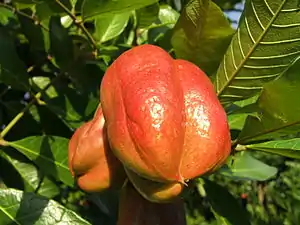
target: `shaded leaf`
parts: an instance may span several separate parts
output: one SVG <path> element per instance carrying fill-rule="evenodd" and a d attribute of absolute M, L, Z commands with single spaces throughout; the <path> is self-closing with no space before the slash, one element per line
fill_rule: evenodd
<path fill-rule="evenodd" d="M 60 17 L 52 17 L 51 16 L 49 28 L 50 26 L 50 40 L 51 52 L 53 55 L 55 59 L 56 64 L 63 69 L 70 67 L 74 59 L 73 45 L 72 40 L 68 33 L 68 30 L 62 26 L 60 19 Z"/>
<path fill-rule="evenodd" d="M 137 19 L 137 27 L 140 28 L 145 28 L 149 26 L 153 23 L 154 23 L 157 18 L 158 18 L 158 13 L 159 15 L 160 8 L 158 3 L 141 8 L 136 11 Z"/>
<path fill-rule="evenodd" d="M 296 134 L 300 129 L 300 105 L 296 103 L 299 102 L 300 90 L 300 75 L 299 77 L 300 59 L 287 71 L 287 73 L 279 79 L 266 85 L 260 97 L 254 106 L 256 111 L 256 116 L 248 116 L 245 126 L 238 139 L 238 143 L 246 144 L 252 141 L 272 139 L 284 136 L 290 134 Z"/>
<path fill-rule="evenodd" d="M 16 20 L 16 17 L 14 13 L 10 10 L 0 6 L 0 24 L 4 25 L 8 25 L 11 22 Z"/>
<path fill-rule="evenodd" d="M 73 88 L 60 82 L 59 84 L 55 84 L 50 86 L 50 87 L 43 96 L 44 100 L 47 104 L 46 106 L 60 118 L 68 127 L 73 128 L 78 128 L 83 122 L 88 120 L 92 118 L 95 111 L 99 103 L 99 97 L 94 95 L 96 94 L 91 92 L 83 93 L 79 93 Z M 37 87 L 37 91 L 43 89 L 50 81 L 50 79 L 46 77 L 33 77 L 32 81 Z"/>
<path fill-rule="evenodd" d="M 8 145 L 16 149 L 23 154 L 29 159 L 33 161 L 43 172 L 44 174 L 49 175 L 53 177 L 57 180 L 62 182 L 70 186 L 73 186 L 74 182 L 71 174 L 68 167 L 68 139 L 60 137 L 52 136 L 31 136 L 18 141 L 8 142 Z"/>
<path fill-rule="evenodd" d="M 244 11 L 237 30 L 218 70 L 215 81 L 215 85 L 218 96 L 223 103 L 235 101 L 250 97 L 262 90 L 264 84 L 277 78 L 286 72 L 287 69 L 294 63 L 296 58 L 300 55 L 300 47 L 299 43 L 300 37 L 299 22 L 300 24 L 299 9 L 299 0 L 275 0 L 271 1 L 251 0 L 246 1 Z"/>
<path fill-rule="evenodd" d="M 17 89 L 24 90 L 28 90 L 29 86 L 28 80 L 29 78 L 28 72 L 27 74 L 26 70 L 26 66 L 23 61 L 20 60 L 17 54 L 14 43 L 12 37 L 10 37 L 4 29 L 0 27 L 0 50 L 1 48 L 0 55 L 0 82 L 2 82 L 9 86 L 11 86 Z"/>
<path fill-rule="evenodd" d="M 216 71 L 230 42 L 232 36 L 234 32 L 229 22 L 224 15 L 222 11 L 216 4 L 209 0 L 191 0 L 183 10 L 179 19 L 175 27 L 171 41 L 177 57 L 190 61 L 194 63 L 207 73 L 211 74 Z"/>
<path fill-rule="evenodd" d="M 271 153 L 296 159 L 300 159 L 300 138 L 296 138 L 294 139 L 282 140 L 265 142 L 263 143 L 253 144 L 244 146 L 246 149 L 260 151 Z"/>
<path fill-rule="evenodd" d="M 126 12 L 124 13 L 107 15 L 105 16 L 99 16 L 95 18 L 95 37 L 98 42 L 101 43 L 105 42 L 114 38 L 121 34 L 127 25 L 130 16 L 130 12 Z"/>
<path fill-rule="evenodd" d="M 49 20 L 51 16 L 61 15 L 60 16 L 66 15 L 65 11 L 54 1 L 38 1 L 35 7 L 37 18 L 41 21 Z M 68 0 L 61 0 L 62 3 L 70 9 L 71 8 L 70 3 Z"/>
<path fill-rule="evenodd" d="M 216 183 L 205 179 L 204 187 L 206 192 L 206 196 L 213 210 L 215 216 L 218 221 L 223 225 L 250 225 L 250 218 L 248 213 L 246 209 L 242 207 L 242 206 L 238 201 L 227 189 Z"/>
<path fill-rule="evenodd" d="M 82 14 L 84 19 L 87 19 L 101 14 L 102 15 L 112 15 L 125 12 L 130 12 L 130 11 L 139 9 L 148 5 L 154 4 L 155 3 L 159 1 L 157 0 L 129 0 L 131 1 L 125 0 L 113 0 L 115 1 L 107 0 L 85 0 L 82 6 Z"/>
<path fill-rule="evenodd" d="M 18 15 L 18 17 L 21 27 L 23 34 L 25 35 L 29 42 L 31 48 L 35 51 L 42 51 L 47 52 L 49 49 L 50 42 L 49 37 L 49 33 L 41 28 L 41 27 L 34 24 L 32 20 L 28 18 L 21 15 Z M 32 12 L 31 10 L 24 10 L 23 12 L 29 15 L 33 13 Z"/>
<path fill-rule="evenodd" d="M 48 178 L 42 175 L 34 165 L 27 162 L 19 156 L 10 152 L 6 152 L 11 154 L 10 155 L 5 153 L 3 148 L 0 153 L 0 156 L 6 160 L 13 166 L 23 179 L 25 188 L 24 191 L 29 192 L 35 192 L 40 195 L 50 198 L 54 197 L 55 195 L 59 194 L 59 190 L 57 186 Z M 13 157 L 9 156 L 11 155 L 15 156 Z"/>
<path fill-rule="evenodd" d="M 277 168 L 268 165 L 259 160 L 258 160 L 251 156 L 251 154 L 247 152 L 242 152 L 234 155 L 233 157 L 229 158 L 227 165 L 223 166 L 219 171 L 221 174 L 229 177 L 236 180 L 251 180 L 264 181 L 269 179 L 274 176 L 277 172 Z"/>
<path fill-rule="evenodd" d="M 43 197 L 36 195 L 32 193 L 28 193 L 13 189 L 0 189 L 0 218 L 1 224 L 5 224 L 32 225 L 32 224 L 39 225 L 63 225 L 68 224 L 77 225 L 89 225 L 89 223 L 80 217 L 75 213 L 52 200 L 49 200 Z"/>

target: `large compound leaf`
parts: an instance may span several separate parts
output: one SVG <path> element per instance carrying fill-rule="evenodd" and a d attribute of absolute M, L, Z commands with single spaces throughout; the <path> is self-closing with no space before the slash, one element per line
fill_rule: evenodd
<path fill-rule="evenodd" d="M 278 138 L 291 134 L 294 135 L 298 133 L 300 129 L 300 103 L 298 105 L 300 93 L 300 74 L 299 70 L 300 66 L 300 60 L 298 60 L 287 72 L 284 76 L 277 80 L 267 84 L 257 102 L 252 106 L 256 111 L 256 116 L 249 116 L 246 121 L 244 129 L 241 131 L 237 143 L 244 144 L 254 141 Z"/>
<path fill-rule="evenodd" d="M 16 141 L 6 143 L 10 146 L 16 149 L 23 154 L 29 159 L 33 161 L 40 168 L 44 174 L 49 175 L 53 177 L 59 181 L 61 181 L 70 186 L 73 186 L 74 182 L 71 174 L 68 167 L 68 139 L 60 137 L 50 136 L 32 136 Z"/>
<path fill-rule="evenodd" d="M 249 150 L 263 151 L 264 152 L 271 153 L 292 158 L 299 159 L 300 159 L 300 138 L 296 138 L 294 139 L 272 141 L 261 143 L 247 145 L 242 147 Z"/>
<path fill-rule="evenodd" d="M 171 42 L 177 57 L 190 61 L 196 64 L 207 73 L 211 74 L 216 71 L 225 53 L 234 32 L 228 20 L 224 15 L 222 11 L 215 3 L 210 0 L 191 0 L 183 10 L 173 32 Z"/>
<path fill-rule="evenodd" d="M 159 1 L 157 0 L 112 0 L 114 1 L 108 0 L 85 0 L 82 6 L 82 15 L 84 19 L 89 19 L 92 17 L 99 15 L 113 15 L 119 13 L 129 12 L 133 10 L 136 10 L 155 3 Z"/>
<path fill-rule="evenodd" d="M 13 189 L 0 189 L 0 224 L 3 225 L 13 224 L 20 225 L 64 225 L 68 224 L 77 225 L 89 225 L 91 224 L 80 217 L 75 213 L 52 200 L 49 200 L 43 197 L 38 196 L 32 193 L 28 193 Z"/>
<path fill-rule="evenodd" d="M 215 84 L 216 90 L 219 97 L 223 103 L 235 101 L 247 98 L 260 91 L 265 83 L 277 78 L 281 75 L 295 62 L 296 58 L 300 56 L 300 19 L 299 12 L 300 8 L 298 0 L 247 0 L 243 14 L 238 28 L 219 68 L 216 75 Z"/>

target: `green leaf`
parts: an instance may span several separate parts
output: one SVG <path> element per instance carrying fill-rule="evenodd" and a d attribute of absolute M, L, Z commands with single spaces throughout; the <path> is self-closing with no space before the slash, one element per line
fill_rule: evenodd
<path fill-rule="evenodd" d="M 246 144 L 253 141 L 270 139 L 279 138 L 286 135 L 295 134 L 300 131 L 300 105 L 296 103 L 299 102 L 300 90 L 300 79 L 299 75 L 300 61 L 299 59 L 287 72 L 284 76 L 277 80 L 267 84 L 257 102 L 253 107 L 256 111 L 256 116 L 249 116 L 246 121 L 245 127 L 240 134 L 237 142 L 241 144 Z"/>
<path fill-rule="evenodd" d="M 59 194 L 59 190 L 57 186 L 48 178 L 42 175 L 34 165 L 28 162 L 21 157 L 16 154 L 13 153 L 12 149 L 8 149 L 7 153 L 4 152 L 4 149 L 1 149 L 0 154 L 0 156 L 10 163 L 13 166 L 23 179 L 25 188 L 24 190 L 27 192 L 34 192 L 42 196 L 46 197 L 51 198 Z"/>
<path fill-rule="evenodd" d="M 55 59 L 56 64 L 63 69 L 65 69 L 71 66 L 74 59 L 73 45 L 72 40 L 68 33 L 68 30 L 62 26 L 60 19 L 60 17 L 54 16 L 50 20 L 50 37 L 51 51 Z"/>
<path fill-rule="evenodd" d="M 92 17 L 99 15 L 112 15 L 120 13 L 129 12 L 133 10 L 136 10 L 155 3 L 159 1 L 157 0 L 105 0 L 85 0 L 82 7 L 82 14 L 84 19 L 89 19 Z"/>
<path fill-rule="evenodd" d="M 160 8 L 158 3 L 141 8 L 136 11 L 137 19 L 137 27 L 140 28 L 145 28 L 149 26 L 153 23 L 154 23 L 157 18 L 158 18 L 158 13 L 159 15 Z"/>
<path fill-rule="evenodd" d="M 159 24 L 165 25 L 170 28 L 173 28 L 177 21 L 180 16 L 180 14 L 170 6 L 168 5 L 161 5 L 159 11 L 158 20 L 159 18 Z"/>
<path fill-rule="evenodd" d="M 35 7 L 37 17 L 40 21 L 49 20 L 51 16 L 55 16 L 58 15 L 62 16 L 67 14 L 66 13 L 63 8 L 59 6 L 56 1 L 49 1 L 46 0 L 42 1 L 38 1 Z M 59 0 L 69 9 L 71 9 L 71 3 L 67 0 Z"/>
<path fill-rule="evenodd" d="M 234 155 L 233 157 L 229 158 L 227 165 L 223 166 L 219 171 L 221 174 L 229 177 L 236 180 L 251 180 L 264 181 L 269 179 L 274 176 L 277 172 L 277 168 L 268 165 L 259 160 L 258 160 L 251 156 L 252 155 L 248 152 L 242 152 Z"/>
<path fill-rule="evenodd" d="M 1 224 L 34 225 L 63 225 L 67 224 L 78 225 L 91 225 L 89 223 L 77 215 L 77 214 L 54 201 L 36 195 L 32 193 L 28 193 L 13 189 L 0 189 L 0 218 Z"/>
<path fill-rule="evenodd" d="M 154 23 L 147 27 L 139 30 L 138 41 L 137 39 L 138 44 L 142 44 L 146 43 L 158 45 L 165 49 L 165 50 L 170 51 L 172 48 L 170 41 L 173 30 L 172 29 L 177 21 L 179 17 L 179 13 L 170 6 L 168 5 L 161 5 L 159 9 L 158 17 Z"/>
<path fill-rule="evenodd" d="M 230 129 L 237 130 L 242 130 L 244 126 L 246 120 L 248 116 L 248 114 L 232 114 L 228 115 L 228 122 Z"/>
<path fill-rule="evenodd" d="M 205 179 L 204 187 L 206 192 L 206 196 L 213 210 L 213 212 L 218 222 L 223 225 L 250 225 L 250 218 L 248 213 L 246 209 L 242 207 L 238 201 L 227 189 L 216 183 Z"/>
<path fill-rule="evenodd" d="M 130 16 L 130 12 L 125 12 L 125 13 L 106 15 L 108 16 L 97 16 L 95 19 L 95 35 L 94 33 L 96 40 L 100 43 L 102 43 L 112 39 L 116 37 L 122 33 L 127 25 Z"/>
<path fill-rule="evenodd" d="M 300 138 L 296 138 L 294 139 L 283 140 L 264 142 L 265 143 L 252 144 L 244 146 L 246 149 L 260 151 L 266 152 L 288 157 L 298 159 L 300 159 Z"/>
<path fill-rule="evenodd" d="M 15 15 L 12 11 L 12 10 L 7 9 L 1 6 L 0 7 L 0 24 L 4 25 L 8 25 L 11 22 L 16 20 L 16 16 Z"/>
<path fill-rule="evenodd" d="M 231 27 L 230 23 L 224 15 L 222 11 L 216 4 L 209 0 L 191 0 L 183 10 L 179 19 L 175 27 L 171 41 L 177 57 L 190 61 L 194 63 L 207 73 L 211 74 L 216 71 L 230 42 L 234 31 Z"/>
<path fill-rule="evenodd" d="M 16 50 L 13 39 L 7 33 L 5 29 L 0 27 L 0 50 L 1 48 L 0 55 L 0 82 L 2 82 L 17 89 L 27 91 L 29 87 L 29 83 L 28 82 L 29 76 L 27 72 L 26 71 L 26 66 L 23 61 L 20 60 L 16 51 Z"/>
<path fill-rule="evenodd" d="M 33 161 L 43 172 L 45 174 L 53 177 L 57 180 L 62 182 L 70 186 L 73 186 L 74 182 L 73 178 L 69 170 L 68 165 L 68 144 L 69 140 L 65 138 L 53 136 L 31 136 L 18 141 L 8 142 L 8 145 L 16 149 L 23 154 L 29 159 Z"/>
<path fill-rule="evenodd" d="M 244 99 L 252 96 L 258 93 L 262 90 L 264 84 L 277 78 L 286 72 L 300 54 L 300 44 L 299 46 L 300 34 L 299 26 L 300 22 L 299 11 L 300 9 L 298 0 L 275 0 L 271 1 L 251 0 L 247 0 L 244 11 L 237 30 L 218 70 L 215 81 L 215 85 L 217 93 L 222 103 L 231 102 Z"/>

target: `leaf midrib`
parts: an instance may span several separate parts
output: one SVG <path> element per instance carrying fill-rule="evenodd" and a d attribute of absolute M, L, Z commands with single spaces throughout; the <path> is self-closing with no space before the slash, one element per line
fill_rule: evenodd
<path fill-rule="evenodd" d="M 268 24 L 265 29 L 254 44 L 250 49 L 245 57 L 241 62 L 238 67 L 235 71 L 230 78 L 217 93 L 218 98 L 223 92 L 232 82 L 243 66 L 250 57 L 251 55 L 255 50 L 258 45 L 269 30 L 271 26 L 275 20 L 278 16 L 280 12 L 287 0 L 283 0 L 281 4 L 278 8 L 276 12 L 273 17 Z M 253 4 L 251 0 L 250 4 Z M 223 60 L 227 60 L 225 58 L 225 56 Z M 246 20 L 246 15 L 245 18 Z M 237 34 L 238 30 L 236 33 Z M 240 29 L 239 27 L 238 29 Z M 246 21 L 245 22 L 246 24 Z"/>
<path fill-rule="evenodd" d="M 15 218 L 10 215 L 11 214 L 6 211 L 7 208 L 0 207 L 0 211 L 2 211 L 10 220 L 14 222 L 18 225 L 22 225 L 22 224 L 18 222 Z M 9 208 L 11 208 L 10 206 Z"/>
<path fill-rule="evenodd" d="M 300 119 L 299 121 L 295 121 L 290 123 L 288 123 L 284 125 L 279 127 L 275 127 L 271 129 L 265 130 L 256 134 L 251 136 L 247 136 L 243 138 L 239 139 L 238 139 L 237 143 L 240 144 L 242 144 L 246 142 L 244 141 L 250 140 L 257 137 L 267 134 L 278 131 L 282 129 L 290 127 L 296 125 L 300 124 Z"/>
<path fill-rule="evenodd" d="M 59 162 L 51 160 L 44 156 L 45 155 L 38 154 L 34 151 L 31 151 L 30 149 L 23 146 L 15 143 L 14 142 L 10 142 L 8 143 L 11 147 L 22 149 L 24 151 L 40 157 L 46 161 L 53 163 L 58 166 L 64 169 L 68 170 L 68 167 L 67 167 Z"/>

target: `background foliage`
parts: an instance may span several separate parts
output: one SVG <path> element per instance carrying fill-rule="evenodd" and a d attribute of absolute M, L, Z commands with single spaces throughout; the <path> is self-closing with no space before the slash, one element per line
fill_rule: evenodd
<path fill-rule="evenodd" d="M 300 182 L 297 178 L 300 171 L 299 157 L 300 141 L 299 137 L 300 111 L 299 99 L 300 93 L 299 65 L 300 49 L 300 21 L 298 0 L 248 0 L 244 2 L 233 0 L 118 0 L 114 1 L 100 0 L 15 0 L 0 2 L 0 123 L 1 127 L 0 144 L 0 224 L 106 224 L 116 224 L 119 193 L 87 194 L 77 188 L 69 172 L 67 162 L 67 149 L 68 141 L 75 129 L 91 118 L 99 102 L 99 88 L 104 71 L 121 53 L 137 45 L 148 43 L 160 46 L 169 52 L 173 57 L 186 59 L 196 64 L 205 71 L 214 83 L 219 98 L 227 112 L 232 138 L 233 153 L 226 164 L 215 173 L 198 179 L 191 183 L 184 194 L 189 225 L 228 224 L 238 225 L 257 224 L 291 225 L 300 224 Z M 241 12 L 241 20 L 236 23 Z"/>

